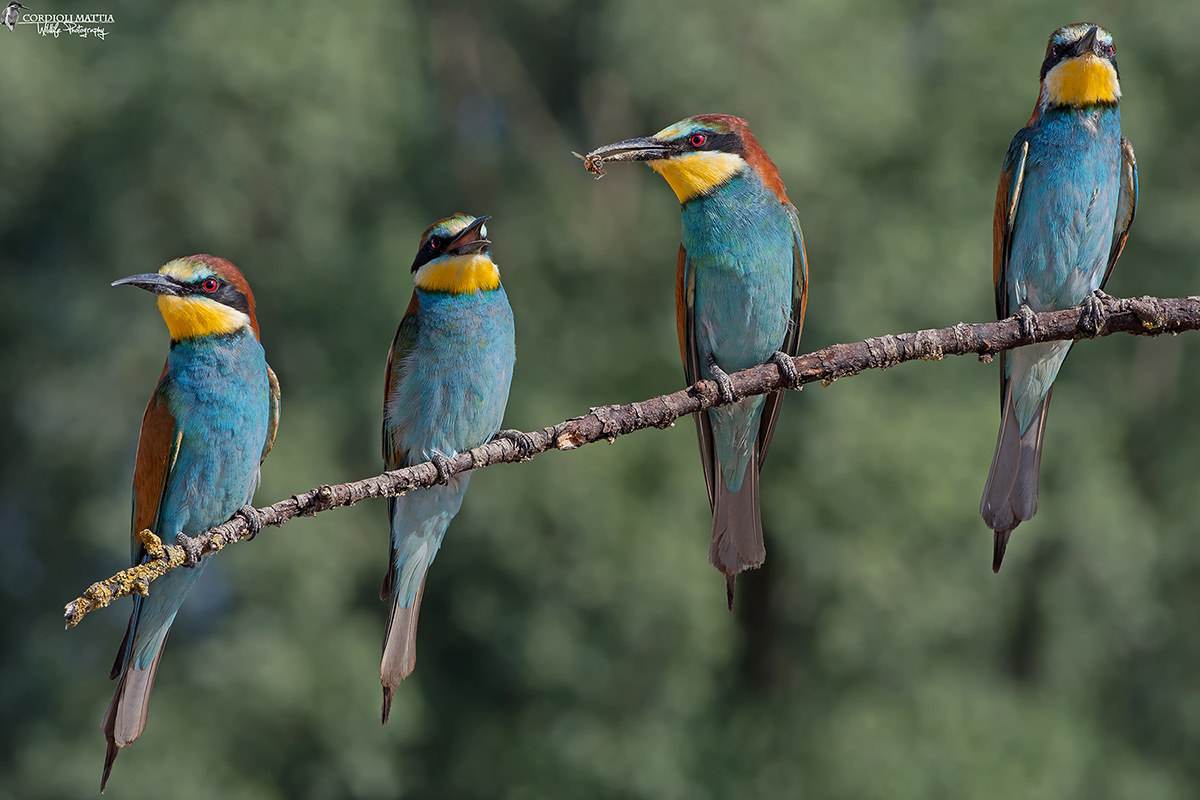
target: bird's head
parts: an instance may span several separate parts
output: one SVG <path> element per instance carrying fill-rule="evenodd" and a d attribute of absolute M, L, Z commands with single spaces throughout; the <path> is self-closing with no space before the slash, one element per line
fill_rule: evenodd
<path fill-rule="evenodd" d="M 487 216 L 477 217 L 460 213 L 436 222 L 422 234 L 417 253 L 412 265 L 415 285 L 421 290 L 430 292 L 469 293 L 474 291 L 495 289 L 499 284 L 499 272 L 490 255 L 485 222 L 491 218 Z"/>
<path fill-rule="evenodd" d="M 1078 107 L 1117 103 L 1121 96 L 1119 76 L 1112 35 L 1104 29 L 1089 23 L 1080 23 L 1059 28 L 1050 37 L 1040 75 L 1041 85 L 1038 107 L 1045 108 L 1057 106 Z"/>
<path fill-rule="evenodd" d="M 743 119 L 725 114 L 704 114 L 687 118 L 668 127 L 651 136 L 618 142 L 594 150 L 586 158 L 591 164 L 611 161 L 644 161 L 666 179 L 682 204 L 715 191 L 743 171 L 752 170 L 783 201 L 787 200 L 784 186 L 777 169 L 758 142 Z"/>
<path fill-rule="evenodd" d="M 246 279 L 235 265 L 224 259 L 204 253 L 170 261 L 157 272 L 134 275 L 115 281 L 112 285 L 134 285 L 156 294 L 160 311 L 168 327 L 172 341 L 208 336 L 234 333 L 249 326 L 257 337 L 259 333 L 255 310 L 255 300 Z"/>

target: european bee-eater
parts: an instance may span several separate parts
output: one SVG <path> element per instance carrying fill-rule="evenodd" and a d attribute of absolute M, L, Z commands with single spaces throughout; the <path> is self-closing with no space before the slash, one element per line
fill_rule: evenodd
<path fill-rule="evenodd" d="M 797 353 L 806 305 L 808 272 L 803 238 L 797 215 L 778 172 L 744 120 L 729 115 L 707 114 L 687 118 L 649 137 L 628 140 L 601 147 L 584 159 L 590 165 L 611 161 L 644 161 L 667 180 L 682 206 L 682 239 L 677 262 L 676 305 L 679 342 L 687 382 L 708 378 L 717 381 L 727 402 L 734 397 L 728 373 L 773 360 L 793 383 L 797 375 L 789 357 Z M 728 604 L 732 607 L 735 575 L 764 562 L 765 554 L 759 507 L 759 473 L 771 440 L 783 396 L 782 390 L 701 412 L 695 416 L 713 523 L 709 561 L 726 576 Z"/>
<path fill-rule="evenodd" d="M 154 293 L 172 340 L 165 365 L 144 415 L 138 444 L 133 485 L 133 564 L 140 563 L 147 556 L 136 535 L 146 528 L 171 545 L 180 533 L 192 538 L 227 520 L 248 504 L 258 484 L 260 464 L 271 448 L 278 424 L 280 395 L 277 379 L 267 364 L 260 341 L 253 294 L 242 273 L 231 262 L 206 254 L 171 261 L 155 273 L 132 275 L 112 285 L 133 285 Z M 134 596 L 134 609 L 110 677 L 120 679 L 102 724 L 108 744 L 101 786 L 102 792 L 119 749 L 134 742 L 145 728 L 151 691 L 170 626 L 206 562 L 201 560 L 191 569 L 175 569 L 152 583 L 148 596 Z"/>
<path fill-rule="evenodd" d="M 1137 195 L 1137 176 L 1133 148 L 1121 135 L 1119 104 L 1121 92 L 1112 36 L 1094 24 L 1082 23 L 1059 28 L 1051 35 L 1041 68 L 1039 97 L 1029 122 L 1013 137 L 1001 172 L 994 217 L 994 284 L 997 313 L 1001 319 L 1016 313 L 1029 320 L 1031 312 L 1066 309 L 1082 303 L 1095 304 L 1124 246 L 1134 217 Z M 981 501 L 982 518 L 994 532 L 993 571 L 999 570 L 1012 529 L 1036 513 L 1041 452 L 1053 381 L 1072 343 L 1046 342 L 1019 348 L 1001 356 L 1001 419 L 996 450 Z"/>
<path fill-rule="evenodd" d="M 415 290 L 392 343 L 385 375 L 382 439 L 384 465 L 389 471 L 429 460 L 437 465 L 442 484 L 389 499 L 390 544 L 389 561 L 379 596 L 391 601 L 381 660 L 382 720 L 386 724 L 395 687 L 414 670 L 417 621 L 427 575 L 450 523 L 460 507 L 470 478 L 469 473 L 448 477 L 448 462 L 460 452 L 482 445 L 498 435 L 511 439 L 523 450 L 531 445 L 523 433 L 500 430 L 510 386 L 515 356 L 513 315 L 495 263 L 491 258 L 484 217 L 457 214 L 434 223 L 422 235 L 413 265 Z"/>

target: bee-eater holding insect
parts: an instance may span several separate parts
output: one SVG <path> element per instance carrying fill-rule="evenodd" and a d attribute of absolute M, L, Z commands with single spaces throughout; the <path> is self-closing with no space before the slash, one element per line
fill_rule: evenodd
<path fill-rule="evenodd" d="M 687 382 L 715 379 L 727 405 L 695 414 L 703 465 L 713 519 L 709 561 L 726 576 L 728 604 L 732 609 L 735 575 L 764 563 L 765 553 L 759 507 L 759 473 L 770 444 L 784 391 L 736 400 L 728 374 L 772 360 L 792 386 L 798 378 L 790 356 L 796 355 L 806 308 L 808 272 L 803 238 L 797 215 L 778 172 L 744 120 L 729 115 L 707 114 L 687 118 L 649 137 L 632 139 L 601 147 L 584 157 L 586 167 L 599 177 L 606 161 L 644 161 L 667 180 L 682 206 L 682 239 L 677 262 L 676 305 L 679 342 Z"/>
<path fill-rule="evenodd" d="M 1051 35 L 1041 68 L 1039 100 L 1028 123 L 1012 139 L 1001 173 L 994 216 L 994 283 L 997 314 L 1002 319 L 1016 312 L 1030 328 L 1033 313 L 1086 305 L 1089 320 L 1099 320 L 1099 294 L 1123 249 L 1133 220 L 1137 196 L 1137 176 L 1133 148 L 1121 135 L 1119 104 L 1121 92 L 1112 36 L 1095 25 L 1083 23 L 1061 27 Z M 1012 529 L 1036 513 L 1041 452 L 1053 381 L 1072 343 L 1048 342 L 1022 347 L 1001 355 L 1001 420 L 996 450 L 981 501 L 981 515 L 994 533 L 993 571 L 999 570 Z"/>
<path fill-rule="evenodd" d="M 115 281 L 113 285 L 133 285 L 155 294 L 172 340 L 164 368 L 144 415 L 138 444 L 133 485 L 133 564 L 147 557 L 136 534 L 147 529 L 169 545 L 181 534 L 192 538 L 227 520 L 249 504 L 258 483 L 260 465 L 272 446 L 279 419 L 280 388 L 260 343 L 253 293 L 241 272 L 231 262 L 205 254 L 170 261 L 156 273 L 138 274 Z M 148 596 L 134 596 L 134 609 L 110 677 L 120 679 L 102 724 L 108 744 L 101 786 L 102 793 L 119 749 L 134 742 L 145 728 L 151 691 L 170 626 L 207 561 L 196 561 L 194 550 L 188 554 L 194 568 L 172 570 L 151 584 Z"/>
<path fill-rule="evenodd" d="M 383 422 L 383 460 L 388 471 L 432 460 L 440 473 L 439 485 L 389 499 L 390 553 L 380 597 L 391 601 L 380 668 L 383 691 L 382 722 L 387 722 L 395 687 L 414 669 L 417 622 L 427 574 L 449 525 L 461 505 L 470 477 L 469 472 L 449 477 L 449 463 L 458 453 L 481 445 L 498 436 L 511 439 L 522 453 L 532 445 L 523 433 L 500 429 L 510 387 L 515 356 L 513 315 L 496 266 L 491 257 L 484 218 L 458 214 L 436 222 L 422 234 L 413 267 L 415 290 L 391 346 L 385 376 Z"/>

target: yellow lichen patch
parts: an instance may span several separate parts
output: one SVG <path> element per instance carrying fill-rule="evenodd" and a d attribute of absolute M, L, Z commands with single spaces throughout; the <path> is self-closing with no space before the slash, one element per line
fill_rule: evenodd
<path fill-rule="evenodd" d="M 166 295 L 160 295 L 158 299 L 158 307 L 168 327 L 172 341 L 180 341 L 184 339 L 232 333 L 250 325 L 250 318 L 241 311 L 204 297 L 182 297 Z"/>
<path fill-rule="evenodd" d="M 478 253 L 461 256 L 449 255 L 431 261 L 420 268 L 415 275 L 415 284 L 419 290 L 430 292 L 469 293 L 496 289 L 500 283 L 499 269 L 486 254 Z"/>
<path fill-rule="evenodd" d="M 1067 59 L 1061 62 L 1048 72 L 1045 79 L 1045 96 L 1050 105 L 1081 106 L 1116 102 L 1121 96 L 1118 76 L 1111 62 L 1089 53 L 1080 57 Z"/>
<path fill-rule="evenodd" d="M 737 154 L 714 151 L 696 151 L 665 159 L 656 160 L 648 162 L 653 169 L 665 178 L 681 203 L 706 193 L 729 180 L 746 166 L 746 162 Z"/>
<path fill-rule="evenodd" d="M 137 538 L 139 542 L 151 557 L 156 558 L 162 557 L 164 550 L 164 546 L 162 540 L 149 529 L 143 529 L 137 533 Z"/>
<path fill-rule="evenodd" d="M 150 583 L 184 562 L 187 556 L 182 548 L 164 545 L 160 539 L 147 529 L 137 533 L 137 537 L 152 559 L 117 573 L 104 581 L 93 584 L 84 594 L 67 605 L 64 611 L 66 628 L 74 628 L 89 612 L 109 606 L 112 601 L 136 593 L 144 596 L 148 594 Z"/>

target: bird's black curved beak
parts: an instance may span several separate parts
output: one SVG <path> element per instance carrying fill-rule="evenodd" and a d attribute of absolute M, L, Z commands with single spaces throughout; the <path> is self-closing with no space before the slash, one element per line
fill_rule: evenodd
<path fill-rule="evenodd" d="M 155 294 L 164 295 L 181 295 L 181 286 L 172 279 L 159 273 L 145 273 L 129 276 L 112 282 L 111 286 L 128 285 L 133 285 Z"/>
<path fill-rule="evenodd" d="M 608 161 L 651 161 L 670 157 L 677 152 L 670 145 L 652 137 L 641 137 L 609 144 L 596 149 L 586 155 L 574 154 L 583 161 L 585 168 L 599 179 L 605 174 L 603 166 Z"/>
<path fill-rule="evenodd" d="M 586 155 L 584 160 L 619 161 L 648 161 L 670 156 L 674 153 L 669 146 L 662 142 L 651 137 L 642 137 L 622 141 L 600 147 Z"/>
<path fill-rule="evenodd" d="M 483 224 L 492 217 L 488 216 L 481 216 L 457 234 L 446 246 L 446 253 L 456 255 L 466 255 L 480 251 L 492 243 L 486 237 L 486 232 Z"/>
<path fill-rule="evenodd" d="M 1079 56 L 1089 53 L 1100 55 L 1100 52 L 1097 41 L 1099 30 L 1098 26 L 1093 26 L 1085 35 L 1072 46 L 1071 51 L 1072 56 Z"/>

